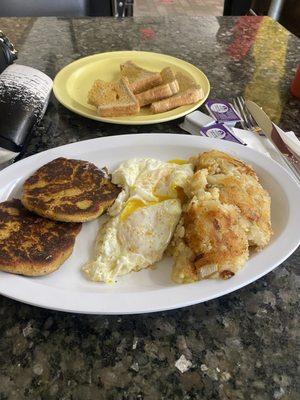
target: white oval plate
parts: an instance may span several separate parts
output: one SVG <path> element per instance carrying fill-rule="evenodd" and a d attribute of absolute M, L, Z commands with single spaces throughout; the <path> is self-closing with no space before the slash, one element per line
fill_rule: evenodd
<path fill-rule="evenodd" d="M 134 157 L 151 157 L 163 160 L 188 157 L 207 150 L 216 149 L 227 152 L 253 165 L 263 185 L 271 193 L 272 203 L 272 225 L 275 232 L 271 242 L 263 251 L 253 254 L 242 271 L 231 279 L 224 281 L 210 280 L 184 285 L 179 285 L 172 282 L 170 277 L 172 260 L 166 258 L 160 262 L 156 270 L 148 269 L 121 277 L 116 284 L 93 283 L 85 279 L 81 272 L 81 266 L 88 260 L 92 250 L 99 222 L 95 221 L 84 224 L 81 232 L 78 236 L 72 256 L 63 264 L 59 270 L 47 276 L 31 278 L 0 272 L 0 293 L 8 297 L 27 303 L 51 309 L 90 314 L 129 314 L 159 311 L 178 308 L 206 301 L 234 291 L 256 280 L 272 270 L 286 259 L 298 247 L 300 240 L 299 222 L 300 218 L 300 189 L 292 178 L 279 164 L 259 153 L 241 145 L 220 140 L 186 135 L 166 134 L 137 134 L 94 139 L 63 146 L 34 155 L 16 163 L 0 172 L 0 201 L 19 196 L 22 182 L 38 168 L 53 159 L 60 156 L 91 161 L 100 167 L 108 166 L 111 171 L 122 161 Z"/>

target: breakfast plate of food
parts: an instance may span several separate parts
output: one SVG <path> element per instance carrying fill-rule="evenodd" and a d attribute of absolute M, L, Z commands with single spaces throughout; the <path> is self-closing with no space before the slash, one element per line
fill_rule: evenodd
<path fill-rule="evenodd" d="M 281 166 L 266 156 L 239 144 L 203 137 L 168 134 L 139 134 L 99 138 L 66 145 L 31 156 L 0 171 L 0 294 L 27 303 L 51 309 L 90 314 L 130 314 L 168 310 L 202 302 L 230 293 L 262 277 L 283 262 L 299 246 L 300 234 L 298 226 L 300 193 L 300 187 Z"/>
<path fill-rule="evenodd" d="M 195 66 L 183 60 L 167 55 L 152 52 L 134 51 L 117 51 L 92 55 L 73 62 L 65 67 L 56 75 L 53 86 L 53 91 L 58 101 L 73 112 L 91 119 L 118 124 L 140 125 L 164 122 L 184 116 L 197 108 L 205 101 L 209 94 L 210 86 L 208 79 L 204 73 Z"/>

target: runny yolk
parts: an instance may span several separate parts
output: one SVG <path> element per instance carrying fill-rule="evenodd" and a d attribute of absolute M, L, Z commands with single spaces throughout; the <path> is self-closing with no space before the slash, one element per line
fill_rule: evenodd
<path fill-rule="evenodd" d="M 125 206 L 121 214 L 120 219 L 123 222 L 132 214 L 137 210 L 141 208 L 146 207 L 157 204 L 157 203 L 168 200 L 175 199 L 177 198 L 181 203 L 182 204 L 185 202 L 186 198 L 184 191 L 182 188 L 175 185 L 174 185 L 170 188 L 174 195 L 173 196 L 167 195 L 162 195 L 155 193 L 154 192 L 155 197 L 159 200 L 155 201 L 151 201 L 143 202 L 142 200 L 138 199 L 131 199 L 127 201 Z"/>
<path fill-rule="evenodd" d="M 143 207 L 147 207 L 147 206 L 156 204 L 157 203 L 156 201 L 148 202 L 146 203 L 138 199 L 132 199 L 126 202 L 125 208 L 124 208 L 120 217 L 120 219 L 122 222 L 124 221 L 133 213 L 138 209 Z"/>
<path fill-rule="evenodd" d="M 158 198 L 160 202 L 162 201 L 174 199 L 178 198 L 182 205 L 186 200 L 186 196 L 184 192 L 183 188 L 175 185 L 171 187 L 171 193 L 172 191 L 173 195 L 162 195 L 155 193 L 154 195 Z"/>
<path fill-rule="evenodd" d="M 172 199 L 173 198 L 167 195 L 163 195 L 155 194 L 155 195 L 158 199 L 159 202 Z"/>
<path fill-rule="evenodd" d="M 182 159 L 173 159 L 166 162 L 171 163 L 172 163 L 180 165 L 187 164 L 187 161 Z"/>

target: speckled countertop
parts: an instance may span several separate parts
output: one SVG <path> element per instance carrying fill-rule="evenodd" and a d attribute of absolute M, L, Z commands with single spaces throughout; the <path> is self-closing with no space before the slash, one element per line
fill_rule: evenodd
<path fill-rule="evenodd" d="M 83 400 L 145 399 L 262 400 L 272 399 L 293 400 L 298 399 L 300 389 L 297 385 L 297 329 L 299 332 L 299 275 L 300 254 L 299 250 L 274 271 L 253 284 L 227 296 L 203 304 L 169 312 L 135 316 L 89 316 L 68 314 L 40 309 L 0 297 L 0 400 L 38 399 Z M 266 18 L 242 17 L 198 18 L 178 17 L 174 18 L 138 18 L 119 21 L 108 18 L 62 19 L 53 18 L 0 19 L 0 27 L 15 43 L 19 50 L 19 62 L 38 68 L 52 77 L 66 64 L 83 56 L 103 51 L 136 49 L 166 53 L 186 60 L 201 68 L 208 76 L 212 85 L 211 96 L 228 99 L 241 94 L 258 102 L 285 129 L 300 132 L 300 103 L 289 95 L 289 86 L 300 58 L 300 41 L 279 25 Z M 71 113 L 52 98 L 46 116 L 35 132 L 26 153 L 28 155 L 63 144 L 95 137 L 126 133 L 147 132 L 166 132 L 183 133 L 178 126 L 178 121 L 140 127 L 111 125 L 88 120 Z M 183 356 L 188 370 L 182 373 L 174 364 Z"/>

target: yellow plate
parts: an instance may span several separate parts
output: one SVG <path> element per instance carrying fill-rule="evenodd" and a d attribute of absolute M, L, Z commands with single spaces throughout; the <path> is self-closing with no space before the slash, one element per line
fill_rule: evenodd
<path fill-rule="evenodd" d="M 97 54 L 80 59 L 64 67 L 56 76 L 54 82 L 53 90 L 57 100 L 67 108 L 80 115 L 96 120 L 112 123 L 121 124 L 140 125 L 158 123 L 175 119 L 183 116 L 191 112 L 200 106 L 207 99 L 210 89 L 210 84 L 205 74 L 193 65 L 189 63 L 171 56 L 152 52 L 132 51 L 118 51 Z M 120 64 L 128 60 L 132 60 L 140 66 L 153 71 L 159 71 L 165 67 L 172 67 L 174 72 L 180 71 L 191 76 L 202 87 L 204 94 L 203 99 L 196 103 L 191 105 L 179 107 L 170 111 L 158 114 L 151 114 L 147 107 L 142 108 L 139 114 L 132 116 L 107 118 L 103 118 L 97 115 L 95 108 L 87 103 L 87 96 L 89 90 L 96 79 L 101 79 L 108 82 L 117 79 L 120 75 Z"/>

